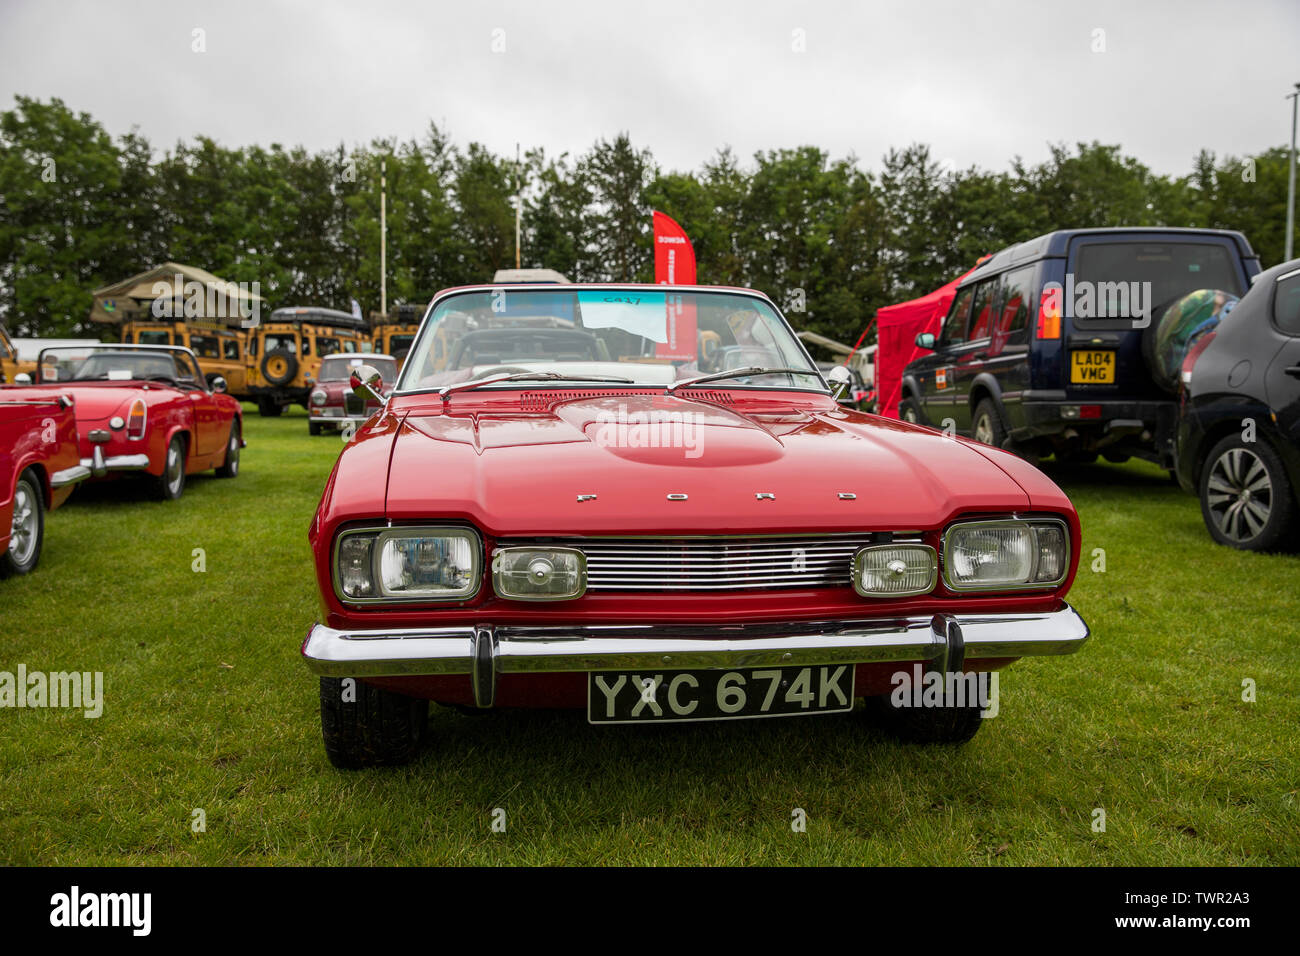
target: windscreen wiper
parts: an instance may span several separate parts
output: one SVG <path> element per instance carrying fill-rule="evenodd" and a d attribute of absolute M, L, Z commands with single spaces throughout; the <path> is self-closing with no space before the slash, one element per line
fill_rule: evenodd
<path fill-rule="evenodd" d="M 816 377 L 818 373 L 809 370 L 784 367 L 767 368 L 754 366 L 734 369 L 709 374 L 673 383 L 666 387 L 666 392 L 671 393 L 680 388 L 702 383 L 730 378 L 745 377 L 770 374 L 793 374 Z"/>
<path fill-rule="evenodd" d="M 444 404 L 448 401 L 449 395 L 458 391 L 474 389 L 482 385 L 514 381 L 566 381 L 589 382 L 606 382 L 628 384 L 634 384 L 634 380 L 622 377 L 581 375 L 569 375 L 555 372 L 529 371 L 491 376 L 448 385 L 439 389 L 438 394 L 442 397 Z"/>

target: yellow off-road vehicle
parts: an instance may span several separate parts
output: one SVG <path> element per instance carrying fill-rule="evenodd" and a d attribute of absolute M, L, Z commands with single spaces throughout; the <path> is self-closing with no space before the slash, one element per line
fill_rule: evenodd
<path fill-rule="evenodd" d="M 248 334 L 244 329 L 231 327 L 223 323 L 192 319 L 172 321 L 165 318 L 151 319 L 124 322 L 122 326 L 121 342 L 128 343 L 183 346 L 192 350 L 209 385 L 218 377 L 225 378 L 228 393 L 241 399 L 247 397 L 247 371 L 246 346 Z"/>
<path fill-rule="evenodd" d="M 376 312 L 371 312 L 373 350 L 377 353 L 391 355 L 396 359 L 399 371 L 403 364 L 416 334 L 426 307 L 412 304 L 400 304 L 392 307 L 386 315 Z"/>
<path fill-rule="evenodd" d="M 267 321 L 248 331 L 246 398 L 256 403 L 262 416 L 279 416 L 287 405 L 297 403 L 307 409 L 309 392 L 319 379 L 320 361 L 325 356 L 338 353 L 367 353 L 373 350 L 368 328 L 364 318 L 340 311 L 317 307 L 294 307 L 274 309 Z"/>
<path fill-rule="evenodd" d="M 31 374 L 35 369 L 36 365 L 35 361 L 19 361 L 17 350 L 12 343 L 4 326 L 0 324 L 0 383 L 13 383 L 17 374 L 25 372 Z"/>

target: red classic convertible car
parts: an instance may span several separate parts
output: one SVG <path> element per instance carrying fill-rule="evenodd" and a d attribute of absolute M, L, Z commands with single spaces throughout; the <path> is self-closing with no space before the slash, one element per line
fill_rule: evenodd
<path fill-rule="evenodd" d="M 343 429 L 349 423 L 355 427 L 364 423 L 383 403 L 376 396 L 355 394 L 350 385 L 351 372 L 365 363 L 379 373 L 382 381 L 392 384 L 398 371 L 395 357 L 384 354 L 336 354 L 325 357 L 321 362 L 319 381 L 309 395 L 309 434 L 318 436 L 325 427 Z"/>
<path fill-rule="evenodd" d="M 75 484 L 91 474 L 80 462 L 72 399 L 64 395 L 49 395 L 22 387 L 0 387 L 0 576 L 25 574 L 36 568 L 43 546 L 45 513 L 60 506 L 72 492 Z"/>
<path fill-rule="evenodd" d="M 156 497 L 165 500 L 180 498 L 187 475 L 215 468 L 219 477 L 237 476 L 243 430 L 239 401 L 225 393 L 225 381 L 218 376 L 208 385 L 191 350 L 179 347 L 124 345 L 46 348 L 38 355 L 37 384 L 26 390 L 33 393 L 66 394 L 74 397 L 82 467 L 87 467 L 95 479 L 132 472 L 149 477 Z"/>
<path fill-rule="evenodd" d="M 1001 450 L 840 406 L 834 399 L 843 375 L 823 377 L 770 299 L 751 290 L 627 285 L 523 286 L 448 289 L 435 298 L 391 395 L 339 456 L 309 531 L 324 614 L 301 646 L 306 664 L 320 676 L 321 719 L 327 755 L 337 766 L 354 767 L 410 760 L 426 734 L 429 700 L 463 708 L 576 707 L 594 723 L 651 723 L 818 714 L 853 710 L 857 698 L 905 739 L 962 742 L 975 734 L 987 709 L 960 687 L 1023 656 L 1070 654 L 1085 642 L 1089 629 L 1065 600 L 1078 564 L 1080 523 L 1068 498 L 1036 468 Z M 359 367 L 352 380 L 362 394 L 381 388 L 380 375 Z M 911 678 L 927 693 L 897 692 Z"/>

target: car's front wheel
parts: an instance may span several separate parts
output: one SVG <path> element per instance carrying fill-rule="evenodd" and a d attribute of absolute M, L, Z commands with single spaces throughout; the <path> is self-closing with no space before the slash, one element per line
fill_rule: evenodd
<path fill-rule="evenodd" d="M 427 732 L 429 705 L 427 701 L 372 686 L 356 678 L 320 677 L 321 726 L 326 752 L 331 763 L 342 770 L 405 764 L 414 758 Z"/>
<path fill-rule="evenodd" d="M 1218 542 L 1235 548 L 1258 551 L 1278 550 L 1288 544 L 1297 516 L 1296 504 L 1283 463 L 1275 451 L 1263 439 L 1247 443 L 1235 432 L 1218 442 L 1206 457 L 1199 484 L 1199 494 L 1204 522 L 1212 537 Z"/>
<path fill-rule="evenodd" d="M 31 572 L 38 564 L 43 542 L 44 516 L 44 500 L 38 481 L 30 471 L 23 474 L 17 482 L 14 493 L 9 545 L 6 551 L 0 555 L 0 576 L 20 575 Z"/>
<path fill-rule="evenodd" d="M 916 424 L 920 424 L 922 420 L 919 404 L 911 395 L 906 395 L 900 403 L 898 409 L 899 418 L 904 421 Z"/>
<path fill-rule="evenodd" d="M 1007 432 L 996 404 L 992 398 L 985 398 L 980 401 L 976 407 L 972 421 L 972 436 L 974 440 L 985 444 L 1001 448 L 1006 439 Z"/>
<path fill-rule="evenodd" d="M 319 436 L 322 432 L 322 427 L 320 423 L 316 422 L 309 422 L 309 435 L 314 436 Z"/>

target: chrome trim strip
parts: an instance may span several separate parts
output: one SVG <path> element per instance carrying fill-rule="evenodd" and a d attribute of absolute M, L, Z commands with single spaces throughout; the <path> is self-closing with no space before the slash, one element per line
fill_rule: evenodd
<path fill-rule="evenodd" d="M 1071 606 L 1048 612 L 910 616 L 896 619 L 773 625 L 722 625 L 497 626 L 489 625 L 381 630 L 339 630 L 315 624 L 300 649 L 309 670 L 325 676 L 473 675 L 476 700 L 487 699 L 487 649 L 491 648 L 491 674 L 564 673 L 646 667 L 705 668 L 880 662 L 952 660 L 954 627 L 959 628 L 965 660 L 1068 654 L 1077 651 L 1089 637 L 1089 627 Z"/>
<path fill-rule="evenodd" d="M 91 469 L 86 464 L 81 464 L 54 472 L 50 477 L 50 484 L 52 488 L 59 488 L 79 482 L 91 476 Z"/>

